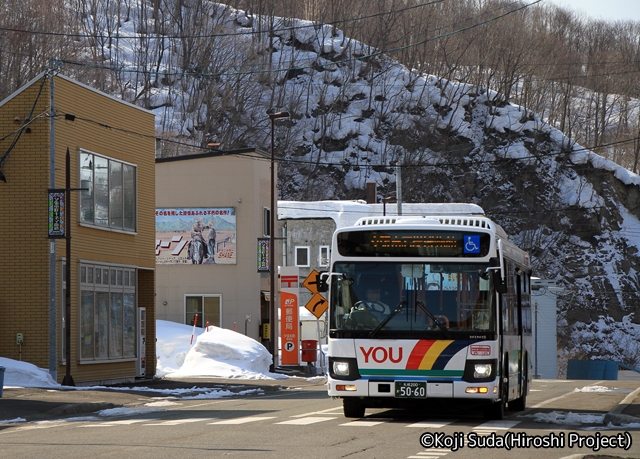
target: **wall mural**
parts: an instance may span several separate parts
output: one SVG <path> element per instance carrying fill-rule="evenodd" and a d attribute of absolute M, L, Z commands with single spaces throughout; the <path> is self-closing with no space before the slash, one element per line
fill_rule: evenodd
<path fill-rule="evenodd" d="M 236 217 L 235 208 L 162 208 L 156 210 L 156 264 L 236 264 Z"/>

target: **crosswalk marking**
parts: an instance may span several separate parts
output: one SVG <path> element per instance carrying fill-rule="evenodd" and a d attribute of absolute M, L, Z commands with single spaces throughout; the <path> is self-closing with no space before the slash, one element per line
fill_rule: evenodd
<path fill-rule="evenodd" d="M 344 426 L 370 427 L 385 423 L 387 421 L 376 421 L 360 420 L 356 420 L 358 421 L 353 421 L 341 424 L 339 425 Z"/>
<path fill-rule="evenodd" d="M 511 428 L 520 423 L 520 421 L 516 421 L 502 420 L 500 421 L 497 420 L 493 421 L 488 421 L 484 423 L 477 426 L 476 428 L 483 429 L 503 430 L 507 430 Z"/>
<path fill-rule="evenodd" d="M 471 432 L 484 436 L 490 435 L 495 432 L 499 430 L 507 430 L 511 428 L 520 423 L 520 421 L 511 421 L 505 420 L 499 421 L 489 421 L 479 425 L 473 428 Z"/>
<path fill-rule="evenodd" d="M 439 459 L 444 456 L 451 452 L 450 450 L 440 449 L 430 449 L 423 452 L 419 452 L 414 455 L 408 457 L 407 459 Z"/>
<path fill-rule="evenodd" d="M 452 421 L 445 421 L 441 422 L 420 422 L 408 425 L 405 427 L 415 428 L 432 429 L 436 429 L 441 428 L 452 423 Z"/>
<path fill-rule="evenodd" d="M 277 417 L 259 416 L 251 416 L 247 417 L 243 417 L 208 423 L 208 425 L 236 425 L 272 419 L 274 419 Z"/>
<path fill-rule="evenodd" d="M 142 424 L 145 426 L 171 426 L 189 423 L 214 420 L 216 418 L 187 418 L 183 419 L 180 419 L 163 421 L 158 423 Z"/>
<path fill-rule="evenodd" d="M 337 419 L 337 417 L 307 417 L 305 418 L 300 418 L 276 423 L 276 424 L 287 425 L 307 425 L 327 421 Z"/>
<path fill-rule="evenodd" d="M 137 423 L 150 422 L 157 421 L 154 419 L 133 419 L 131 420 L 124 420 L 110 421 L 94 424 L 82 425 L 78 426 L 83 428 L 104 427 L 111 427 L 119 425 L 129 425 Z"/>
<path fill-rule="evenodd" d="M 336 411 L 341 411 L 344 409 L 341 407 L 334 407 L 336 408 L 332 408 L 324 410 L 305 413 L 303 414 L 291 416 L 292 417 L 297 418 L 302 417 L 306 417 L 311 415 L 322 414 L 330 413 Z"/>

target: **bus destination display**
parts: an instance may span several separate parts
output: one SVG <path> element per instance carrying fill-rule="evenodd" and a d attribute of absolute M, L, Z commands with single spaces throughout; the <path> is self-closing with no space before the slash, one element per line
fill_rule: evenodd
<path fill-rule="evenodd" d="M 343 256 L 377 257 L 384 256 L 413 257 L 482 257 L 488 255 L 490 243 L 490 235 L 486 233 L 475 233 L 455 231 L 415 231 L 401 230 L 391 231 L 368 230 L 364 231 L 353 231 L 338 233 L 338 252 Z"/>

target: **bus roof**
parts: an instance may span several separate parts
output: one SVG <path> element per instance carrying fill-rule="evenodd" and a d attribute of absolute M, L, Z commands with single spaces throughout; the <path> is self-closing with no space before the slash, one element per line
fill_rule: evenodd
<path fill-rule="evenodd" d="M 426 215 L 422 216 L 394 216 L 372 217 L 365 217 L 361 218 L 355 223 L 354 227 L 372 226 L 382 225 L 389 226 L 399 226 L 432 225 L 459 226 L 479 229 L 479 228 L 492 230 L 498 238 L 508 241 L 508 236 L 502 227 L 483 215 L 470 215 L 466 216 L 458 215 Z"/>

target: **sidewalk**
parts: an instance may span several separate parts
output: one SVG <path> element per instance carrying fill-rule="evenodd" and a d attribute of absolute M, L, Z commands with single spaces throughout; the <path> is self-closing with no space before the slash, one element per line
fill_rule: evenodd
<path fill-rule="evenodd" d="M 315 387 L 324 388 L 326 380 L 322 377 L 304 378 L 297 378 L 274 380 L 250 380 L 216 379 L 168 380 L 164 379 L 142 380 L 135 383 L 101 388 L 67 388 L 63 386 L 57 389 L 25 388 L 5 387 L 0 398 L 0 426 L 18 423 L 49 420 L 85 415 L 107 409 L 124 407 L 131 408 L 141 407 L 159 397 L 171 396 L 170 391 L 174 390 L 177 398 L 201 394 L 206 389 L 236 393 L 251 390 L 260 390 L 266 393 L 276 391 Z"/>

